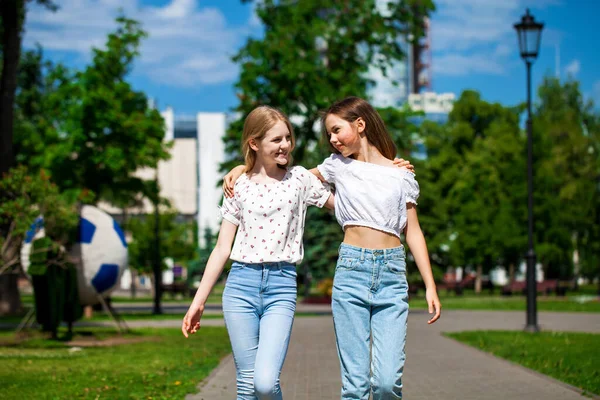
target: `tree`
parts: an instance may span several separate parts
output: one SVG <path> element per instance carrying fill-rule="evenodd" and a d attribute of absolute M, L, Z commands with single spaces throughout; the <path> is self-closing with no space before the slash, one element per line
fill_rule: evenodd
<path fill-rule="evenodd" d="M 78 207 L 79 201 L 85 201 L 87 197 L 86 192 L 81 192 L 77 199 L 68 198 L 61 194 L 57 186 L 50 181 L 48 174 L 43 171 L 31 174 L 24 166 L 13 169 L 0 180 L 0 191 L 3 195 L 4 200 L 0 204 L 0 224 L 7 226 L 6 233 L 0 236 L 1 257 L 0 262 L 0 314 L 13 314 L 21 308 L 20 298 L 16 283 L 17 277 L 20 272 L 22 243 L 35 220 L 43 215 L 45 234 L 50 241 L 50 245 L 38 249 L 30 255 L 35 258 L 36 253 L 53 254 L 53 256 L 43 255 L 47 263 L 65 264 L 70 244 L 75 243 L 76 228 L 78 224 Z"/>
<path fill-rule="evenodd" d="M 423 20 L 434 8 L 432 1 L 405 0 L 387 3 L 389 9 L 383 12 L 378 9 L 374 0 L 308 0 L 299 2 L 291 0 L 279 1 L 267 0 L 257 4 L 256 13 L 263 23 L 265 31 L 263 40 L 250 39 L 233 59 L 241 66 L 241 74 L 236 86 L 240 102 L 236 109 L 242 117 L 231 125 L 225 140 L 227 151 L 239 156 L 225 165 L 225 169 L 240 162 L 239 147 L 244 117 L 256 106 L 266 104 L 279 108 L 294 119 L 297 142 L 294 158 L 302 164 L 306 152 L 312 150 L 318 135 L 314 128 L 320 112 L 337 100 L 352 95 L 366 97 L 368 88 L 372 83 L 366 75 L 370 66 L 376 65 L 384 71 L 395 61 L 401 61 L 407 56 L 398 41 L 412 33 L 415 40 L 423 36 Z"/>
<path fill-rule="evenodd" d="M 2 52 L 2 70 L 0 78 L 0 175 L 8 171 L 13 165 L 14 158 L 13 149 L 14 102 L 17 86 L 18 67 L 21 57 L 21 48 L 23 27 L 25 22 L 26 10 L 26 0 L 13 0 L 11 1 L 1 1 L 0 6 L 0 28 L 2 36 L 0 44 Z M 55 4 L 50 0 L 37 0 L 37 3 L 44 5 L 51 10 L 56 10 Z"/>
<path fill-rule="evenodd" d="M 144 168 L 156 168 L 159 161 L 167 159 L 169 145 L 164 142 L 164 122 L 158 110 L 150 107 L 146 95 L 132 89 L 126 78 L 139 51 L 140 42 L 146 35 L 137 22 L 122 16 L 117 18 L 118 27 L 115 32 L 109 34 L 105 49 L 93 49 L 94 55 L 92 63 L 83 71 L 72 73 L 61 71 L 53 76 L 57 88 L 48 99 L 48 107 L 57 111 L 52 122 L 63 139 L 46 149 L 47 158 L 43 161 L 62 190 L 76 190 L 86 188 L 95 194 L 94 202 L 102 199 L 119 206 L 135 203 L 140 196 L 151 197 L 153 189 L 153 181 L 146 181 L 134 175 L 137 170 Z"/>
<path fill-rule="evenodd" d="M 18 84 L 15 103 L 13 149 L 16 165 L 25 165 L 33 171 L 48 167 L 48 149 L 55 147 L 62 139 L 54 124 L 56 117 L 56 110 L 51 106 L 50 101 L 55 94 L 59 83 L 67 80 L 70 73 L 67 68 L 44 59 L 42 48 L 38 46 L 36 49 L 25 51 L 22 56 L 17 80 Z"/>
<path fill-rule="evenodd" d="M 95 49 L 93 61 L 84 71 L 75 71 L 43 60 L 41 49 L 26 52 L 22 57 L 18 78 L 19 87 L 16 93 L 14 151 L 16 160 L 28 166 L 33 173 L 42 169 L 47 170 L 60 191 L 74 199 L 82 189 L 93 195 L 88 200 L 93 203 L 104 200 L 121 207 L 133 205 L 144 197 L 151 197 L 155 191 L 153 181 L 146 181 L 134 176 L 134 172 L 145 167 L 155 168 L 160 160 L 168 158 L 168 144 L 164 143 L 164 123 L 158 111 L 149 107 L 145 94 L 133 90 L 125 80 L 138 51 L 140 41 L 145 35 L 137 22 L 119 16 L 117 30 L 109 35 L 105 50 Z M 16 281 L 12 281 L 10 293 L 17 294 Z M 7 226 L 0 226 L 2 236 L 6 237 Z"/>
<path fill-rule="evenodd" d="M 475 91 L 464 91 L 455 104 L 446 124 L 423 123 L 420 132 L 425 141 L 428 157 L 423 163 L 416 162 L 422 192 L 419 207 L 433 262 L 445 265 L 467 265 L 479 267 L 478 276 L 499 262 L 509 267 L 511 278 L 515 267 L 523 258 L 527 241 L 527 203 L 525 133 L 519 125 L 519 117 L 525 110 L 524 106 L 510 107 L 487 103 Z M 568 279 L 573 276 L 574 259 L 578 259 L 577 272 L 591 278 L 600 275 L 596 250 L 600 248 L 598 224 L 600 182 L 599 141 L 599 118 L 591 103 L 584 101 L 577 82 L 569 81 L 562 83 L 553 78 L 546 78 L 538 90 L 539 102 L 535 108 L 534 125 L 534 218 L 535 250 L 548 278 Z"/>
<path fill-rule="evenodd" d="M 515 252 L 524 249 L 526 243 L 524 213 L 526 202 L 525 180 L 519 175 L 525 172 L 524 157 L 522 153 L 524 138 L 519 129 L 519 110 L 485 102 L 478 93 L 465 90 L 455 104 L 446 125 L 423 124 L 421 134 L 426 143 L 428 158 L 423 164 L 417 164 L 422 192 L 419 208 L 427 234 L 432 236 L 432 241 L 428 239 L 433 262 L 453 265 L 474 266 L 477 271 L 476 289 L 480 289 L 481 275 L 496 265 L 500 259 L 513 264 Z"/>
<path fill-rule="evenodd" d="M 598 184 L 600 175 L 598 152 L 599 146 L 599 135 L 598 114 L 591 101 L 585 101 L 580 91 L 578 82 L 570 80 L 562 83 L 557 78 L 547 77 L 538 89 L 539 103 L 535 110 L 534 125 L 535 215 L 536 250 L 539 261 L 543 264 L 547 276 L 551 278 L 569 278 L 580 273 L 573 270 L 573 253 L 581 254 L 581 263 L 594 263 L 594 256 L 588 252 L 599 247 L 598 226 L 600 188 Z M 599 268 L 596 258 L 595 269 Z"/>
<path fill-rule="evenodd" d="M 46 100 L 52 90 L 46 77 L 61 74 L 62 67 L 53 65 L 47 61 L 43 61 L 41 48 L 23 53 L 18 71 L 16 98 L 14 110 L 14 129 L 13 144 L 11 152 L 17 165 L 27 165 L 31 174 L 40 173 L 44 165 L 45 149 L 57 140 L 58 135 L 51 122 L 52 111 L 47 107 Z M 5 275 L 0 274 L 0 279 L 5 297 L 5 302 L 10 305 L 10 312 L 15 313 L 20 303 L 20 298 L 16 283 L 15 269 L 10 268 Z M 10 222 L 6 219 L 6 225 L 0 225 L 0 235 L 4 238 L 10 237 Z M 0 193 L 0 202 L 12 200 L 4 198 L 5 193 Z"/>
<path fill-rule="evenodd" d="M 194 223 L 186 223 L 178 220 L 178 214 L 176 210 L 168 209 L 164 211 L 164 206 L 158 217 L 159 231 L 159 241 L 160 266 L 162 270 L 167 269 L 164 258 L 171 258 L 179 262 L 191 260 L 195 257 L 197 243 L 194 239 Z M 129 255 L 129 267 L 133 269 L 140 274 L 154 274 L 154 265 L 156 254 L 156 247 L 157 239 L 155 230 L 157 219 L 154 214 L 145 216 L 133 217 L 128 220 L 125 229 L 132 234 L 132 242 L 128 245 Z M 156 286 L 156 278 L 152 279 Z M 154 287 L 155 293 L 158 288 Z M 160 302 L 160 298 L 156 299 Z"/>
<path fill-rule="evenodd" d="M 320 162 L 329 152 L 325 143 L 318 147 L 318 115 L 335 101 L 351 95 L 367 98 L 367 89 L 374 83 L 366 76 L 370 67 L 378 67 L 384 72 L 395 61 L 403 60 L 407 55 L 399 42 L 411 36 L 415 41 L 423 36 L 423 20 L 435 9 L 432 0 L 402 0 L 384 3 L 384 11 L 377 7 L 378 0 L 285 0 L 281 1 L 267 0 L 256 3 L 256 12 L 264 27 L 264 37 L 260 39 L 249 39 L 243 48 L 233 58 L 242 68 L 236 87 L 240 101 L 235 110 L 241 117 L 231 124 L 224 139 L 227 153 L 236 155 L 223 165 L 224 171 L 242 162 L 239 150 L 244 118 L 256 106 L 266 104 L 278 108 L 291 117 L 297 139 L 293 157 L 297 163 L 313 166 Z M 320 276 L 335 263 L 335 246 L 332 241 L 338 242 L 342 232 L 329 214 L 310 212 L 305 231 L 307 253 L 305 259 L 315 276 Z M 318 241 L 331 239 L 326 258 L 310 249 L 312 245 L 322 248 Z"/>

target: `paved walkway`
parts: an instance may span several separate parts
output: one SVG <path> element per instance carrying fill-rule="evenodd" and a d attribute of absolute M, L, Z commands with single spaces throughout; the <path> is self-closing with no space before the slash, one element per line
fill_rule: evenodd
<path fill-rule="evenodd" d="M 404 381 L 404 395 L 407 400 L 578 400 L 585 398 L 573 388 L 550 378 L 444 337 L 441 333 L 479 329 L 522 330 L 525 322 L 525 311 L 444 311 L 442 319 L 433 325 L 427 325 L 428 313 L 418 310 L 410 313 L 407 349 L 407 360 Z M 340 378 L 331 315 L 310 317 L 296 317 L 287 359 L 281 376 L 282 388 L 285 400 L 326 400 L 339 399 Z M 227 355 L 208 378 L 198 386 L 199 393 L 188 395 L 186 400 L 235 400 L 235 370 L 232 357 Z M 600 333 L 600 313 L 567 313 L 539 312 L 539 324 L 543 330 L 591 332 Z M 127 322 L 130 327 L 169 327 L 180 329 L 181 319 L 167 320 L 135 320 Z M 299 304 L 299 311 L 320 314 L 330 314 L 330 307 L 314 305 L 305 308 Z M 208 319 L 202 322 L 204 326 L 223 326 L 223 319 Z M 111 325 L 111 322 L 81 322 L 76 325 Z"/>
<path fill-rule="evenodd" d="M 404 394 L 406 399 L 415 400 L 580 400 L 583 396 L 571 387 L 555 380 L 444 337 L 441 332 L 483 329 L 521 330 L 524 325 L 525 312 L 509 312 L 445 311 L 441 320 L 432 326 L 426 324 L 429 315 L 422 311 L 415 311 L 410 313 L 407 349 L 407 360 L 404 381 Z M 340 378 L 331 316 L 296 318 L 287 359 L 280 378 L 285 400 L 324 400 L 339 399 Z M 235 400 L 235 370 L 232 357 L 228 355 L 210 376 L 199 385 L 199 394 L 187 395 L 186 400 Z M 543 329 L 591 332 L 600 332 L 600 314 L 574 313 L 544 313 L 539 313 L 539 323 Z M 221 320 L 207 320 L 211 324 L 223 323 Z"/>

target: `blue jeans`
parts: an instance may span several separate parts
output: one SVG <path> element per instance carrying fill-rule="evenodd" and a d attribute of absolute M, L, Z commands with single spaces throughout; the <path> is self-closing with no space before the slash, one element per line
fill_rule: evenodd
<path fill-rule="evenodd" d="M 405 252 L 403 247 L 375 250 L 365 249 L 341 243 L 336 269 L 332 297 L 332 308 L 338 352 L 341 366 L 342 382 L 341 399 L 368 399 L 372 390 L 373 400 L 394 399 L 402 399 L 402 378 L 405 359 L 405 348 L 407 329 L 408 303 L 408 286 L 406 276 Z"/>
<path fill-rule="evenodd" d="M 296 305 L 297 286 L 295 265 L 286 262 L 255 264 L 247 264 L 234 262 L 230 271 L 223 294 L 223 312 L 232 347 L 236 367 L 237 381 L 237 400 L 283 399 L 279 383 L 280 374 L 287 352 Z"/>

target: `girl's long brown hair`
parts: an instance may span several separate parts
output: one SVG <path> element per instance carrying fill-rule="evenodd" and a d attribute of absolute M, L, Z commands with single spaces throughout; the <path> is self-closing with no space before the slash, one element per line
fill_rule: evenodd
<path fill-rule="evenodd" d="M 277 122 L 281 121 L 285 123 L 291 135 L 291 144 L 290 153 L 288 156 L 288 162 L 284 167 L 289 166 L 292 162 L 291 152 L 295 146 L 295 138 L 293 128 L 287 116 L 279 110 L 269 106 L 259 106 L 249 113 L 245 120 L 244 124 L 242 140 L 242 151 L 245 161 L 245 172 L 249 172 L 253 169 L 256 162 L 256 152 L 250 146 L 250 142 L 253 138 L 256 142 L 264 139 L 266 132 L 270 130 Z"/>
<path fill-rule="evenodd" d="M 396 157 L 397 150 L 395 145 L 389 134 L 381 117 L 373 107 L 368 102 L 361 98 L 357 97 L 348 97 L 335 103 L 322 115 L 323 137 L 329 144 L 329 136 L 326 129 L 325 122 L 328 115 L 333 114 L 341 118 L 350 123 L 352 123 L 359 118 L 363 119 L 365 123 L 365 128 L 364 132 L 369 143 L 376 147 L 383 156 L 391 160 Z M 339 153 L 330 143 L 330 146 L 333 152 L 339 154 Z"/>

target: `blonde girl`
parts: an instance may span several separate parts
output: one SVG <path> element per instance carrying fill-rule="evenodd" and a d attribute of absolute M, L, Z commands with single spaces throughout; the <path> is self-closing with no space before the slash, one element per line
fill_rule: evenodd
<path fill-rule="evenodd" d="M 195 297 L 183 320 L 182 331 L 185 337 L 198 331 L 205 303 L 228 258 L 234 261 L 227 279 L 222 302 L 225 322 L 231 341 L 237 376 L 237 399 L 282 399 L 279 379 L 289 342 L 296 304 L 296 264 L 301 262 L 303 255 L 302 238 L 307 205 L 333 207 L 333 196 L 317 177 L 301 166 L 291 167 L 291 153 L 294 147 L 293 129 L 287 117 L 275 108 L 261 106 L 252 111 L 247 117 L 244 124 L 242 149 L 245 159 L 244 173 L 235 184 L 235 196 L 224 199 L 221 210 L 223 218 L 216 246 L 211 254 Z"/>

